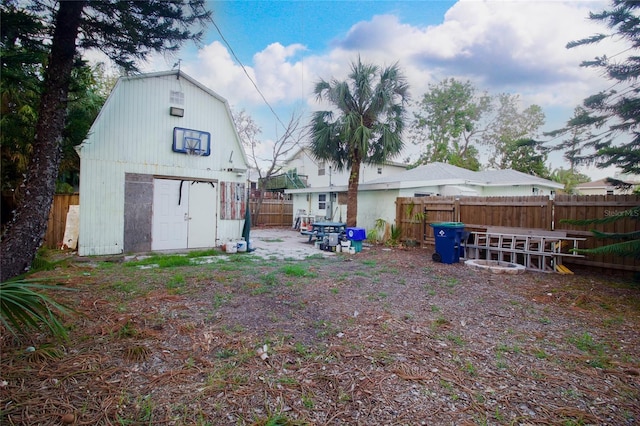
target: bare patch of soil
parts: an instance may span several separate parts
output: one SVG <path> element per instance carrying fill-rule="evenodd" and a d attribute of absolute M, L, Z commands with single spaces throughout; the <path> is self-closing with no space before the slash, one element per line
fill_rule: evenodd
<path fill-rule="evenodd" d="M 244 254 L 195 266 L 143 269 L 122 263 L 72 263 L 38 276 L 53 276 L 79 292 L 56 294 L 82 314 L 68 320 L 71 342 L 55 343 L 43 335 L 19 343 L 3 332 L 0 382 L 1 424 L 66 424 L 333 425 L 504 424 L 515 425 L 628 425 L 640 423 L 640 291 L 624 277 L 583 271 L 570 276 L 547 274 L 497 275 L 463 266 L 434 263 L 426 250 L 373 247 L 357 254 L 300 260 L 265 260 Z M 27 345 L 37 348 L 35 352 L 24 352 Z"/>

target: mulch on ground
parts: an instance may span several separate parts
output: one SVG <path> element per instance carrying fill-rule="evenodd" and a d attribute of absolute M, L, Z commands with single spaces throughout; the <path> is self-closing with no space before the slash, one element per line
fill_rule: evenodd
<path fill-rule="evenodd" d="M 3 331 L 0 382 L 1 424 L 46 425 L 194 424 L 203 425 L 414 425 L 418 424 L 473 425 L 498 424 L 521 425 L 631 425 L 640 422 L 640 288 L 625 275 L 578 269 L 575 275 L 541 274 L 497 275 L 459 265 L 434 263 L 428 250 L 371 247 L 358 254 L 300 260 L 263 260 L 245 254 L 207 259 L 198 265 L 143 269 L 116 262 L 63 262 L 56 270 L 37 273 L 41 277 L 51 277 L 79 291 L 55 294 L 79 312 L 68 320 L 70 342 L 57 342 L 42 334 L 19 342 Z"/>

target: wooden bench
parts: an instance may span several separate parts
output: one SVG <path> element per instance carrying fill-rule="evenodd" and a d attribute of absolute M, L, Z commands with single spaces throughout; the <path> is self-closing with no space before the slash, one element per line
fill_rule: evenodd
<path fill-rule="evenodd" d="M 583 238 L 567 237 L 566 231 L 552 231 L 541 229 L 515 228 L 504 227 L 489 227 L 484 231 L 474 231 L 469 233 L 469 237 L 464 244 L 464 258 L 482 259 L 502 261 L 524 265 L 527 269 L 536 271 L 549 272 L 572 273 L 563 264 L 563 258 L 570 257 L 579 258 L 584 256 L 576 254 L 574 250 L 578 248 L 578 242 L 586 240 Z"/>

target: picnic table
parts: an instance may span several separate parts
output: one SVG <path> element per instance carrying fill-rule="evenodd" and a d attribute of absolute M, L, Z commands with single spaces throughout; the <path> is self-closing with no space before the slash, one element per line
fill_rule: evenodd
<path fill-rule="evenodd" d="M 311 230 L 305 230 L 301 231 L 301 235 L 308 235 L 309 237 L 308 242 L 312 242 L 314 236 L 316 240 L 322 240 L 326 236 L 332 233 L 343 234 L 346 230 L 346 223 L 340 222 L 313 222 Z"/>

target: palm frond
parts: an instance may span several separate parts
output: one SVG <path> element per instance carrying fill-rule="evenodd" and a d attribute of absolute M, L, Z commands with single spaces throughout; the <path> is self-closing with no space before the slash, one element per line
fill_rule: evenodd
<path fill-rule="evenodd" d="M 39 279 L 20 279 L 0 283 L 0 320 L 6 329 L 15 336 L 36 330 L 43 326 L 55 337 L 65 340 L 69 337 L 66 329 L 60 320 L 60 316 L 67 315 L 74 311 L 70 308 L 56 301 L 43 292 L 50 290 L 74 290 L 64 287 L 42 284 L 43 280 Z"/>

